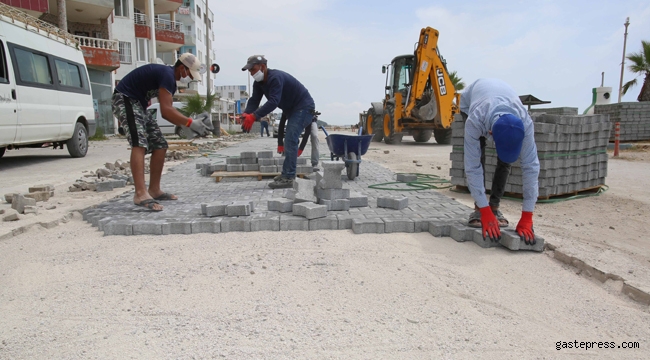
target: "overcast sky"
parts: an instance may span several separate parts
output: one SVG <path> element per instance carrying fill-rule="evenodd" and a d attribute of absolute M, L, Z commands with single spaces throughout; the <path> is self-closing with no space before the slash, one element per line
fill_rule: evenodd
<path fill-rule="evenodd" d="M 285 71 L 293 75 L 309 90 L 324 121 L 333 124 L 352 124 L 358 122 L 358 113 L 369 108 L 372 101 L 381 101 L 384 93 L 385 75 L 381 73 L 381 67 L 397 55 L 412 53 L 421 28 L 429 26 L 440 31 L 439 48 L 450 71 L 456 71 L 466 84 L 483 77 L 499 78 L 510 84 L 521 95 L 530 94 L 553 103 L 541 107 L 578 107 L 580 114 L 591 104 L 593 88 L 601 85 L 601 73 L 605 72 L 605 85 L 613 88 L 613 102 L 617 101 L 623 45 L 625 17 L 630 17 L 626 54 L 641 51 L 641 40 L 650 41 L 650 0 L 601 0 L 480 1 L 364 0 L 249 0 L 238 1 L 208 0 L 215 15 L 215 50 L 221 70 L 214 85 L 248 85 L 248 73 L 240 71 L 248 56 L 261 53 L 267 57 L 269 67 Z M 636 101 L 644 77 L 638 77 L 639 84 L 628 92 L 621 101 Z M 634 77 L 627 69 L 627 60 L 624 83 Z"/>

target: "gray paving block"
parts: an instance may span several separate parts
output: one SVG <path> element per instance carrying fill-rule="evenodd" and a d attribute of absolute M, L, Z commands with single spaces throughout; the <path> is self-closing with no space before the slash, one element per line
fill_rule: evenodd
<path fill-rule="evenodd" d="M 327 216 L 327 205 L 321 205 L 310 202 L 303 202 L 301 203 L 293 203 L 293 215 L 297 216 L 301 216 L 310 219 L 321 218 Z"/>
<path fill-rule="evenodd" d="M 446 237 L 450 236 L 451 228 L 451 227 L 450 223 L 446 222 L 437 222 L 431 221 L 430 223 L 429 221 L 428 232 L 431 234 L 435 237 Z"/>
<path fill-rule="evenodd" d="M 296 191 L 293 189 L 284 189 L 283 194 L 283 196 L 284 198 L 294 200 L 295 198 Z"/>
<path fill-rule="evenodd" d="M 298 157 L 296 162 L 298 166 L 299 165 L 306 165 L 307 163 L 307 158 L 304 158 Z"/>
<path fill-rule="evenodd" d="M 400 210 L 408 207 L 408 197 L 390 196 L 377 197 L 377 206 L 383 208 L 387 208 L 396 210 Z"/>
<path fill-rule="evenodd" d="M 259 171 L 260 166 L 257 164 L 243 164 L 243 171 Z"/>
<path fill-rule="evenodd" d="M 227 164 L 217 164 L 212 166 L 213 168 L 213 172 L 216 171 L 221 171 L 219 172 L 227 171 Z"/>
<path fill-rule="evenodd" d="M 280 231 L 280 216 L 275 215 L 261 214 L 255 214 L 250 220 L 250 225 L 251 231 Z"/>
<path fill-rule="evenodd" d="M 314 190 L 316 185 L 315 181 L 307 179 L 295 178 L 293 184 L 293 188 L 296 192 L 294 198 L 294 202 L 316 202 L 317 200 Z"/>
<path fill-rule="evenodd" d="M 133 225 L 131 222 L 124 220 L 117 220 L 108 223 L 104 225 L 104 236 L 116 235 L 123 236 L 128 236 L 133 235 Z"/>
<path fill-rule="evenodd" d="M 296 172 L 298 174 L 309 174 L 313 173 L 313 167 L 310 165 L 306 165 L 302 164 L 304 165 L 297 165 Z"/>
<path fill-rule="evenodd" d="M 222 218 L 221 223 L 221 232 L 250 232 L 251 228 L 250 219 L 247 217 L 234 217 L 230 218 Z"/>
<path fill-rule="evenodd" d="M 105 182 L 99 182 L 95 184 L 96 188 L 95 192 L 104 192 L 111 191 L 113 190 L 113 186 L 112 182 L 108 181 L 103 181 Z"/>
<path fill-rule="evenodd" d="M 228 165 L 227 166 L 227 172 L 239 172 L 243 171 L 243 165 L 239 164 L 230 164 Z"/>
<path fill-rule="evenodd" d="M 257 158 L 257 152 L 253 151 L 247 151 L 245 152 L 241 152 L 240 154 L 240 158 L 242 159 Z"/>
<path fill-rule="evenodd" d="M 285 157 L 278 157 L 274 158 L 276 165 L 280 167 L 278 168 L 281 168 L 284 162 Z"/>
<path fill-rule="evenodd" d="M 336 215 L 328 215 L 328 216 L 320 218 L 309 220 L 309 230 L 339 230 L 339 220 Z"/>
<path fill-rule="evenodd" d="M 278 199 L 272 199 L 268 200 L 267 205 L 268 210 L 271 211 L 277 211 L 282 213 L 291 212 L 293 211 L 293 200 L 291 199 L 282 198 Z"/>
<path fill-rule="evenodd" d="M 434 221 L 433 219 L 419 218 L 413 218 L 414 224 L 414 232 L 428 232 L 429 226 L 429 222 Z"/>
<path fill-rule="evenodd" d="M 338 224 L 338 228 L 341 229 L 352 229 L 352 223 L 354 219 L 359 219 L 360 217 L 359 215 L 341 214 L 337 214 L 336 216 L 339 222 Z"/>
<path fill-rule="evenodd" d="M 223 216 L 227 214 L 227 207 L 232 203 L 230 202 L 221 202 L 217 203 L 207 204 L 204 214 L 205 215 L 209 217 Z"/>
<path fill-rule="evenodd" d="M 204 218 L 202 219 L 195 219 L 191 221 L 191 233 L 219 233 L 221 230 L 220 224 L 223 218 L 219 218 L 209 219 Z"/>
<path fill-rule="evenodd" d="M 267 173 L 272 174 L 270 173 L 275 173 L 279 172 L 277 166 L 275 165 L 260 165 L 259 167 L 259 171 L 262 173 Z"/>
<path fill-rule="evenodd" d="M 133 224 L 133 235 L 162 235 L 162 224 L 155 222 L 147 222 L 144 221 Z"/>
<path fill-rule="evenodd" d="M 317 195 L 318 199 L 334 200 L 339 199 L 350 199 L 350 189 L 344 189 L 346 188 L 338 189 L 325 189 L 317 188 Z"/>
<path fill-rule="evenodd" d="M 190 220 L 186 220 L 184 221 L 170 221 L 168 222 L 169 226 L 169 234 L 191 234 L 192 232 L 192 221 Z"/>
<path fill-rule="evenodd" d="M 355 234 L 372 233 L 378 233 L 380 234 L 385 232 L 385 225 L 383 220 L 379 219 L 362 219 L 356 218 L 352 220 L 352 230 Z"/>
<path fill-rule="evenodd" d="M 342 184 L 341 171 L 338 170 L 338 168 L 328 168 L 325 170 L 323 170 L 321 179 L 318 183 L 320 188 L 325 189 L 342 189 Z"/>
<path fill-rule="evenodd" d="M 413 233 L 415 230 L 415 224 L 413 220 L 406 218 L 401 219 L 389 218 L 382 218 L 385 225 L 384 233 L 394 233 L 398 232 L 407 233 Z"/>
<path fill-rule="evenodd" d="M 322 161 L 321 164 L 322 167 L 324 172 L 330 171 L 337 172 L 338 172 L 339 175 L 345 168 L 345 163 L 340 161 Z"/>
<path fill-rule="evenodd" d="M 400 173 L 401 174 L 397 174 L 396 178 L 398 182 L 412 182 L 417 181 L 417 176 L 416 174 L 412 174 Z"/>
<path fill-rule="evenodd" d="M 117 188 L 121 188 L 126 186 L 126 180 L 116 179 L 115 179 L 107 181 L 110 182 L 112 185 L 113 189 Z"/>
<path fill-rule="evenodd" d="M 328 211 L 348 211 L 350 208 L 350 200 L 346 199 L 340 199 L 332 200 L 320 199 L 319 204 L 327 206 Z"/>
<path fill-rule="evenodd" d="M 241 160 L 241 164 L 244 165 L 258 164 L 257 163 L 257 159 L 255 158 L 242 158 Z"/>
<path fill-rule="evenodd" d="M 472 240 L 481 247 L 484 248 L 499 247 L 501 246 L 499 242 L 496 242 L 482 236 L 482 229 L 473 229 L 472 234 Z M 502 237 L 503 235 L 503 228 L 502 230 Z"/>
<path fill-rule="evenodd" d="M 261 166 L 275 166 L 276 164 L 275 160 L 272 158 L 259 158 L 258 160 L 258 164 Z"/>
<path fill-rule="evenodd" d="M 293 230 L 302 231 L 309 231 L 309 220 L 303 217 L 285 214 L 280 214 L 280 231 L 289 231 Z"/>
<path fill-rule="evenodd" d="M 201 208 L 201 214 L 205 215 L 207 210 L 207 206 L 210 205 L 206 203 L 202 203 L 200 204 Z"/>
<path fill-rule="evenodd" d="M 368 205 L 368 198 L 367 196 L 356 193 L 350 193 L 349 199 L 350 201 L 350 207 L 367 207 Z"/>
<path fill-rule="evenodd" d="M 236 201 L 226 206 L 226 215 L 230 217 L 235 216 L 247 216 L 251 215 L 250 202 L 244 201 Z"/>
<path fill-rule="evenodd" d="M 505 247 L 511 250 L 517 251 L 518 250 L 527 250 L 539 252 L 542 252 L 544 248 L 544 238 L 535 235 L 536 245 L 527 245 L 521 239 L 514 229 L 502 229 L 502 237 L 499 243 Z"/>
<path fill-rule="evenodd" d="M 473 231 L 474 229 L 456 222 L 450 225 L 450 232 L 449 236 L 458 242 L 473 241 Z"/>
<path fill-rule="evenodd" d="M 261 159 L 272 159 L 274 154 L 274 152 L 272 151 L 259 151 L 258 153 L 257 151 L 257 156 L 258 160 Z"/>
<path fill-rule="evenodd" d="M 239 157 L 230 157 L 226 158 L 226 164 L 228 165 L 232 165 L 241 164 L 241 158 Z"/>
<path fill-rule="evenodd" d="M 31 198 L 27 198 L 25 197 L 21 194 L 15 194 L 12 198 L 12 206 L 10 206 L 20 214 L 23 214 L 26 206 L 36 206 L 36 200 Z"/>

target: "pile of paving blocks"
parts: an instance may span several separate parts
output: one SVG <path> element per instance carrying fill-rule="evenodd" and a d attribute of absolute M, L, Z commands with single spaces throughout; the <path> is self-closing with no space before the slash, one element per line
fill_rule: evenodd
<path fill-rule="evenodd" d="M 100 192 L 111 191 L 116 188 L 121 188 L 134 183 L 131 175 L 130 164 L 131 163 L 118 160 L 114 163 L 106 163 L 104 168 L 100 168 L 95 171 L 91 171 L 81 179 L 76 180 L 68 190 L 70 192 L 93 191 Z M 148 164 L 145 169 L 145 173 L 148 173 Z"/>
<path fill-rule="evenodd" d="M 610 135 L 610 123 L 606 115 L 584 115 L 566 116 L 542 114 L 532 114 L 535 130 L 535 139 L 540 164 L 539 185 L 539 197 L 546 197 L 573 193 L 592 188 L 605 184 L 608 156 L 606 150 Z M 464 168 L 464 121 L 457 117 L 452 126 L 452 141 L 453 149 L 451 154 L 452 166 L 450 170 L 451 183 L 455 185 L 467 186 Z M 519 160 L 514 163 L 505 189 L 506 193 L 523 194 L 522 168 Z M 487 143 L 485 165 L 486 188 L 490 190 L 497 162 L 496 150 L 490 138 Z"/>
<path fill-rule="evenodd" d="M 534 108 L 528 110 L 529 114 L 539 114 L 544 113 L 550 115 L 578 115 L 578 108 L 572 107 L 558 107 L 554 108 Z"/>
<path fill-rule="evenodd" d="M 285 157 L 273 157 L 273 151 L 252 152 L 241 152 L 240 156 L 226 157 L 225 162 L 221 161 L 204 163 L 197 163 L 196 168 L 200 170 L 202 176 L 210 176 L 215 172 L 243 172 L 250 171 L 255 172 L 259 171 L 262 174 L 266 174 L 281 173 Z M 298 158 L 297 161 L 296 173 L 301 174 L 308 174 L 312 172 L 312 167 L 307 164 L 307 158 Z"/>
<path fill-rule="evenodd" d="M 626 102 L 622 103 L 600 105 L 596 105 L 594 109 L 594 113 L 609 116 L 609 119 L 612 124 L 612 129 L 609 141 L 615 141 L 614 124 L 620 122 L 620 141 L 629 141 L 650 140 L 650 103 L 644 102 Z"/>
<path fill-rule="evenodd" d="M 4 195 L 5 201 L 11 204 L 12 211 L 3 211 L 3 221 L 14 221 L 19 219 L 17 214 L 38 214 L 37 202 L 47 202 L 54 194 L 54 186 L 49 184 L 44 185 L 37 185 L 28 188 L 29 193 L 25 194 L 17 193 L 9 193 Z M 46 207 L 47 210 L 56 208 L 56 206 L 52 205 Z"/>

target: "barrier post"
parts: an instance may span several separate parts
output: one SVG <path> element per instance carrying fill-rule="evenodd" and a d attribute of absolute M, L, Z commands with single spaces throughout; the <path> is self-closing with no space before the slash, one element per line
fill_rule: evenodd
<path fill-rule="evenodd" d="M 620 134 L 620 122 L 616 122 L 615 125 L 615 133 L 614 152 L 614 157 L 618 157 L 619 155 Z"/>

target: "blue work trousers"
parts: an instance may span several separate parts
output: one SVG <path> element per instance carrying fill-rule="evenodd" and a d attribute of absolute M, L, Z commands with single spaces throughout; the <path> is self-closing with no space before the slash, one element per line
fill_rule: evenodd
<path fill-rule="evenodd" d="M 290 179 L 294 179 L 296 176 L 297 158 L 301 133 L 306 127 L 311 125 L 313 114 L 313 108 L 305 108 L 293 111 L 288 117 L 287 122 L 284 143 L 284 152 L 285 158 L 282 170 L 282 177 Z"/>

